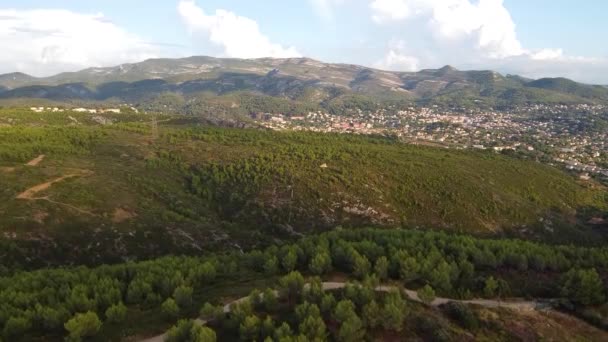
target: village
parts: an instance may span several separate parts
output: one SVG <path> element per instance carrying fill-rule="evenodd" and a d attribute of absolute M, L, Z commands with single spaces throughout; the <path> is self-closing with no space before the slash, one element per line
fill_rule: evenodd
<path fill-rule="evenodd" d="M 251 116 L 262 126 L 275 130 L 297 130 L 330 133 L 339 133 L 398 136 L 400 140 L 408 143 L 441 146 L 446 148 L 491 150 L 497 153 L 519 153 L 550 164 L 558 164 L 570 170 L 579 172 L 581 179 L 587 180 L 594 176 L 608 177 L 608 129 L 600 124 L 608 121 L 608 107 L 599 105 L 556 105 L 536 104 L 499 110 L 466 109 L 462 108 L 446 109 L 435 106 L 427 107 L 411 107 L 395 110 L 381 110 L 374 112 L 364 112 L 359 110 L 347 116 L 333 115 L 323 112 L 311 112 L 304 115 L 293 116 L 265 113 Z"/>

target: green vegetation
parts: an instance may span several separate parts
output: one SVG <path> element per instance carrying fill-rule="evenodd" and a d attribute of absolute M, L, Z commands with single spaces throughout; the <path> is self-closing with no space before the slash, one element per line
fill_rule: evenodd
<path fill-rule="evenodd" d="M 91 268 L 84 267 L 51 269 L 20 273 L 0 279 L 0 327 L 5 338 L 44 336 L 54 338 L 68 333 L 75 338 L 96 334 L 120 333 L 126 327 L 118 321 L 125 318 L 122 303 L 127 303 L 129 311 L 140 310 L 158 318 L 155 330 L 180 318 L 192 317 L 202 311 L 204 318 L 212 320 L 220 341 L 223 334 L 237 334 L 256 338 L 268 333 L 265 325 L 276 327 L 286 321 L 292 332 L 298 331 L 311 338 L 335 333 L 338 339 L 361 336 L 368 325 L 382 325 L 386 330 L 399 331 L 410 311 L 402 296 L 388 294 L 383 296 L 370 289 L 380 282 L 372 272 L 365 276 L 364 287 L 348 285 L 339 293 L 326 293 L 318 280 L 307 279 L 300 273 L 292 271 L 278 281 L 278 297 L 266 287 L 273 282 L 264 268 L 267 260 L 282 260 L 291 253 L 297 254 L 296 270 L 308 272 L 310 263 L 320 254 L 329 257 L 333 272 L 328 269 L 321 276 L 326 277 L 336 272 L 356 278 L 361 258 L 375 264 L 389 260 L 387 282 L 420 290 L 420 295 L 436 289 L 438 297 L 466 298 L 482 295 L 497 299 L 499 292 L 487 292 L 490 277 L 497 284 L 503 282 L 510 287 L 513 296 L 548 298 L 566 297 L 577 308 L 596 308 L 605 302 L 606 287 L 601 278 L 608 271 L 608 249 L 545 245 L 517 240 L 492 240 L 443 233 L 401 230 L 362 229 L 352 231 L 342 230 L 304 238 L 295 243 L 242 254 L 234 253 L 201 257 L 167 257 L 145 262 L 121 264 Z M 246 279 L 248 275 L 270 280 L 251 293 L 248 301 L 234 304 L 226 325 L 216 326 L 215 319 L 224 319 L 219 308 L 209 303 L 221 304 L 221 296 L 214 295 L 214 287 L 238 292 L 235 280 Z M 287 306 L 295 308 L 295 317 L 281 313 L 282 320 L 265 323 L 266 316 L 252 317 L 252 312 L 280 312 Z M 450 309 L 450 316 L 462 325 L 475 325 L 469 314 L 459 309 Z M 201 332 L 178 326 L 175 334 L 181 336 L 184 332 L 207 335 L 207 330 Z M 336 324 L 319 324 L 328 317 L 342 326 L 335 332 Z M 446 278 L 437 276 L 437 269 L 445 269 Z M 287 274 L 287 270 L 282 266 L 276 269 L 277 274 Z M 250 288 L 236 297 L 245 296 Z M 100 331 L 98 321 L 104 321 Z M 129 325 L 143 325 L 137 321 Z"/>
<path fill-rule="evenodd" d="M 460 151 L 405 145 L 391 138 L 202 127 L 183 118 L 158 117 L 158 131 L 153 129 L 152 116 L 139 114 L 32 113 L 27 110 L 0 110 L 0 261 L 0 274 L 18 269 L 70 263 L 91 265 L 108 262 L 157 257 L 175 252 L 195 254 L 229 248 L 249 249 L 292 240 L 303 233 L 312 233 L 340 226 L 347 228 L 366 226 L 430 228 L 497 236 L 515 236 L 555 242 L 603 243 L 603 233 L 584 225 L 590 218 L 607 209 L 606 190 L 591 184 L 579 184 L 571 177 L 553 168 L 535 163 L 482 152 Z M 293 253 L 287 259 L 267 260 L 266 272 L 271 274 L 281 267 L 292 268 L 295 258 Z M 317 274 L 327 273 L 331 267 L 325 255 L 320 255 L 308 266 Z M 357 266 L 359 278 L 377 266 L 361 258 Z M 25 191 L 52 181 L 25 199 L 16 198 Z M 37 166 L 22 165 L 40 154 L 45 156 Z"/>

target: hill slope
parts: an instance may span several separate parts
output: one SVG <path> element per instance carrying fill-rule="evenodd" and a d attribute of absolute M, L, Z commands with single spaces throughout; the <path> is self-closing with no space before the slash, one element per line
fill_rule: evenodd
<path fill-rule="evenodd" d="M 0 222 L 2 263 L 6 265 L 72 262 L 89 263 L 155 256 L 174 252 L 191 253 L 222 248 L 244 248 L 261 245 L 336 226 L 353 227 L 368 225 L 391 227 L 403 226 L 464 231 L 480 234 L 502 234 L 509 232 L 522 236 L 572 242 L 585 241 L 602 242 L 602 235 L 583 224 L 606 209 L 606 191 L 599 186 L 579 184 L 571 177 L 551 167 L 483 152 L 466 152 L 405 145 L 391 139 L 384 138 L 224 129 L 205 127 L 192 120 L 168 117 L 159 119 L 159 131 L 152 130 L 151 118 L 144 115 L 61 113 L 34 114 L 27 111 L 4 111 L 0 118 L 0 141 Z M 23 165 L 42 154 L 43 158 L 30 165 Z"/>
<path fill-rule="evenodd" d="M 435 70 L 423 70 L 419 72 L 391 72 L 353 65 L 324 63 L 306 58 L 276 59 L 224 59 L 208 57 L 191 57 L 179 59 L 155 59 L 107 68 L 91 68 L 76 72 L 64 73 L 45 78 L 36 78 L 21 74 L 0 75 L 0 98 L 42 98 L 64 101 L 118 100 L 132 102 L 146 101 L 163 93 L 174 93 L 189 98 L 197 98 L 204 94 L 223 95 L 239 92 L 267 95 L 326 107 L 329 102 L 349 94 L 356 94 L 367 97 L 368 101 L 377 102 L 396 101 L 432 103 L 445 103 L 474 106 L 485 105 L 489 106 L 518 104 L 527 102 L 580 103 L 608 101 L 608 89 L 600 86 L 590 86 L 563 79 L 534 81 L 515 76 L 504 76 L 492 71 L 460 71 L 448 66 Z"/>

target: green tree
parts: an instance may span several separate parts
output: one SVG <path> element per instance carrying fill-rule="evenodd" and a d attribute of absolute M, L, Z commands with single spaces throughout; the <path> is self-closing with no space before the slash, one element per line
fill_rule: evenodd
<path fill-rule="evenodd" d="M 325 252 L 320 252 L 315 255 L 312 260 L 309 266 L 309 270 L 314 274 L 321 275 L 331 270 L 331 265 L 332 261 L 330 255 Z"/>
<path fill-rule="evenodd" d="M 212 262 L 208 261 L 191 268 L 189 272 L 188 279 L 190 284 L 197 286 L 202 286 L 207 285 L 215 280 L 217 273 L 215 266 Z"/>
<path fill-rule="evenodd" d="M 421 266 L 415 258 L 411 257 L 407 257 L 399 261 L 399 274 L 401 279 L 406 282 L 412 281 L 419 278 L 419 274 Z"/>
<path fill-rule="evenodd" d="M 320 311 L 319 307 L 315 304 L 314 303 L 304 302 L 303 304 L 297 305 L 295 309 L 296 319 L 300 322 L 304 321 L 305 318 L 311 316 L 320 316 Z"/>
<path fill-rule="evenodd" d="M 251 315 L 247 317 L 241 324 L 239 329 L 240 335 L 242 340 L 249 341 L 253 341 L 257 340 L 260 334 L 261 324 L 260 320 L 256 315 Z"/>
<path fill-rule="evenodd" d="M 127 313 L 127 308 L 122 302 L 118 302 L 120 303 L 111 306 L 107 309 L 105 313 L 106 319 L 108 322 L 115 323 L 119 323 L 123 322 L 126 317 Z"/>
<path fill-rule="evenodd" d="M 182 309 L 186 309 L 192 306 L 192 304 L 193 288 L 188 286 L 181 285 L 175 289 L 173 293 L 173 297 L 178 306 Z"/>
<path fill-rule="evenodd" d="M 562 277 L 561 284 L 561 295 L 570 299 L 577 304 L 586 305 L 594 305 L 604 303 L 605 299 L 605 287 L 599 275 L 595 269 L 583 270 L 585 269 L 571 269 Z"/>
<path fill-rule="evenodd" d="M 485 296 L 488 298 L 492 298 L 495 297 L 498 289 L 498 283 L 494 277 L 490 276 L 485 280 L 484 289 L 483 291 Z"/>
<path fill-rule="evenodd" d="M 72 318 L 63 325 L 68 332 L 68 339 L 71 341 L 80 341 L 84 337 L 88 337 L 96 335 L 101 327 L 102 323 L 95 312 L 89 311 L 85 313 L 78 313 Z"/>
<path fill-rule="evenodd" d="M 460 303 L 455 302 L 451 302 L 443 306 L 443 310 L 445 310 L 449 317 L 456 321 L 460 325 L 464 328 L 470 330 L 476 330 L 479 326 L 479 322 L 475 314 L 467 305 Z"/>
<path fill-rule="evenodd" d="M 302 275 L 299 272 L 295 271 L 281 278 L 279 282 L 282 294 L 292 303 L 301 297 L 304 287 L 305 281 Z"/>
<path fill-rule="evenodd" d="M 249 316 L 253 315 L 254 311 L 253 306 L 249 300 L 245 300 L 240 302 L 231 304 L 231 309 L 230 313 L 231 319 L 235 324 L 235 326 L 238 330 L 239 325 Z"/>
<path fill-rule="evenodd" d="M 9 317 L 5 324 L 3 331 L 3 335 L 9 340 L 12 338 L 23 336 L 31 327 L 31 321 L 25 317 Z"/>
<path fill-rule="evenodd" d="M 321 311 L 325 314 L 331 313 L 334 309 L 336 304 L 336 300 L 332 293 L 325 293 L 321 301 L 320 307 Z"/>
<path fill-rule="evenodd" d="M 340 341 L 350 342 L 351 341 L 363 341 L 365 334 L 365 330 L 362 322 L 360 318 L 355 314 L 354 314 L 341 324 L 338 335 Z"/>
<path fill-rule="evenodd" d="M 355 306 L 353 302 L 349 300 L 340 300 L 342 301 L 338 302 L 334 310 L 333 316 L 336 321 L 340 322 L 344 322 L 354 315 L 356 315 L 355 310 Z"/>
<path fill-rule="evenodd" d="M 436 288 L 441 291 L 447 292 L 451 291 L 452 288 L 450 275 L 451 273 L 451 269 L 450 265 L 446 262 L 442 261 L 432 270 L 429 279 L 434 288 Z"/>
<path fill-rule="evenodd" d="M 305 286 L 304 293 L 304 297 L 307 301 L 319 304 L 324 294 L 322 282 L 320 278 L 316 277 L 309 281 L 309 283 Z"/>
<path fill-rule="evenodd" d="M 511 290 L 509 284 L 503 279 L 498 279 L 497 282 L 498 287 L 497 288 L 497 294 L 499 298 L 503 298 L 509 296 L 511 292 Z"/>
<path fill-rule="evenodd" d="M 192 337 L 190 341 L 195 342 L 216 342 L 217 339 L 215 331 L 210 328 L 198 325 L 194 325 L 192 329 L 191 330 L 191 337 Z"/>
<path fill-rule="evenodd" d="M 202 319 L 209 320 L 217 320 L 224 316 L 224 311 L 223 306 L 219 306 L 211 305 L 213 304 L 207 302 L 203 306 L 200 311 L 200 315 Z"/>
<path fill-rule="evenodd" d="M 374 271 L 376 275 L 379 279 L 383 281 L 387 279 L 388 277 L 389 260 L 384 256 L 380 256 L 376 261 L 374 267 Z"/>
<path fill-rule="evenodd" d="M 250 293 L 248 297 L 249 298 L 249 302 L 253 305 L 254 308 L 260 308 L 263 302 L 263 297 L 261 292 L 257 289 L 253 289 Z"/>
<path fill-rule="evenodd" d="M 365 256 L 361 256 L 357 254 L 354 259 L 353 270 L 353 275 L 359 279 L 363 279 L 365 277 L 369 275 L 371 266 L 369 261 Z"/>
<path fill-rule="evenodd" d="M 310 341 L 325 341 L 326 337 L 326 326 L 324 320 L 319 316 L 308 316 L 299 326 L 299 332 L 303 335 Z"/>
<path fill-rule="evenodd" d="M 283 257 L 282 264 L 283 268 L 286 272 L 290 272 L 294 270 L 296 266 L 298 258 L 296 251 L 292 248 L 290 248 L 288 253 Z"/>
<path fill-rule="evenodd" d="M 417 294 L 420 300 L 426 304 L 430 304 L 435 298 L 435 292 L 433 288 L 429 285 L 428 284 L 418 290 Z"/>
<path fill-rule="evenodd" d="M 70 315 L 68 311 L 64 308 L 60 306 L 56 309 L 49 307 L 44 307 L 40 304 L 36 304 L 35 311 L 33 321 L 38 322 L 44 330 L 49 331 L 57 331 L 63 328 L 63 324 L 68 319 Z"/>
<path fill-rule="evenodd" d="M 271 288 L 266 288 L 262 295 L 264 309 L 269 312 L 274 312 L 278 307 L 278 300 L 276 292 Z"/>
<path fill-rule="evenodd" d="M 382 325 L 385 329 L 389 330 L 400 331 L 403 327 L 403 323 L 407 314 L 407 308 L 405 302 L 398 291 L 392 291 L 387 294 L 385 298 L 385 302 L 382 311 Z"/>
<path fill-rule="evenodd" d="M 165 342 L 215 342 L 217 338 L 215 332 L 211 329 L 197 324 L 192 320 L 180 320 L 177 324 L 168 330 L 165 338 Z"/>
<path fill-rule="evenodd" d="M 281 341 L 285 338 L 289 338 L 293 336 L 293 332 L 291 328 L 287 322 L 283 322 L 276 330 L 275 328 L 274 337 L 276 341 Z"/>
<path fill-rule="evenodd" d="M 375 300 L 374 300 L 364 306 L 362 312 L 363 319 L 366 326 L 373 329 L 380 325 L 382 317 L 382 312 L 381 308 Z"/>
<path fill-rule="evenodd" d="M 149 294 L 153 292 L 151 285 L 142 279 L 134 279 L 129 285 L 127 291 L 127 302 L 133 304 L 139 304 L 143 303 L 146 298 Z"/>
<path fill-rule="evenodd" d="M 275 325 L 275 324 L 271 316 L 268 316 L 262 321 L 261 326 L 261 337 L 265 339 L 270 337 L 270 338 L 274 335 Z"/>
<path fill-rule="evenodd" d="M 271 256 L 273 257 L 268 258 L 264 264 L 264 272 L 268 275 L 274 275 L 278 272 L 278 268 L 279 264 L 278 260 L 275 256 Z"/>
<path fill-rule="evenodd" d="M 168 298 L 162 303 L 161 307 L 161 311 L 166 318 L 170 319 L 175 319 L 179 314 L 180 309 L 176 302 L 173 298 Z"/>

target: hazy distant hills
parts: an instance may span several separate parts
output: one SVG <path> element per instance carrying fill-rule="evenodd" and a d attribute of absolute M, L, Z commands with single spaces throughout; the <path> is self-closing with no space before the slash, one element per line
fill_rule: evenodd
<path fill-rule="evenodd" d="M 561 78 L 547 78 L 536 80 L 510 75 L 504 76 L 494 71 L 461 71 L 449 66 L 438 69 L 429 69 L 416 72 L 390 72 L 354 65 L 324 63 L 306 58 L 278 59 L 224 59 L 208 57 L 190 57 L 181 59 L 153 59 L 142 62 L 105 68 L 91 68 L 76 72 L 62 73 L 51 77 L 37 78 L 22 73 L 0 74 L 0 98 L 6 99 L 23 98 L 39 98 L 60 101 L 116 100 L 134 102 L 145 101 L 167 93 L 185 98 L 243 93 L 270 96 L 313 105 L 323 105 L 344 97 L 355 95 L 375 101 L 399 101 L 464 105 L 508 105 L 531 102 L 562 103 L 608 103 L 608 87 L 588 85 Z"/>

